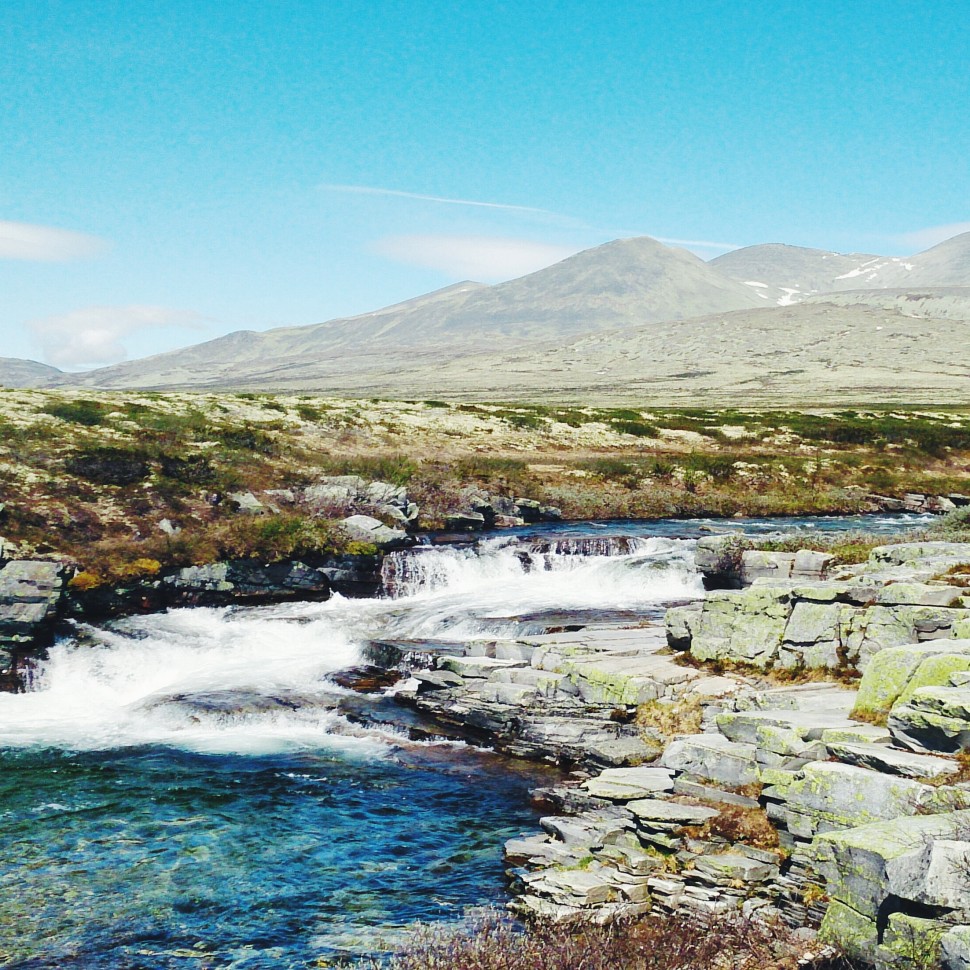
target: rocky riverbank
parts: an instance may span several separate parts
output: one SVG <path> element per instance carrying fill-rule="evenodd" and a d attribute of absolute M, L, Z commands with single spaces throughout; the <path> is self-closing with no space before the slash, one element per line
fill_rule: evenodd
<path fill-rule="evenodd" d="M 669 610 L 665 622 L 647 617 L 611 618 L 574 629 L 484 643 L 462 656 L 440 655 L 397 690 L 396 698 L 451 730 L 517 755 L 552 760 L 574 770 L 572 784 L 535 793 L 551 810 L 540 832 L 510 841 L 506 848 L 518 913 L 556 918 L 633 916 L 651 913 L 687 913 L 701 918 L 736 911 L 818 930 L 820 938 L 877 967 L 970 967 L 970 788 L 965 755 L 970 742 L 970 544 L 928 542 L 876 548 L 865 565 L 828 571 L 819 557 L 758 558 L 762 571 L 773 567 L 783 578 L 750 575 L 745 590 L 709 592 L 702 601 Z"/>

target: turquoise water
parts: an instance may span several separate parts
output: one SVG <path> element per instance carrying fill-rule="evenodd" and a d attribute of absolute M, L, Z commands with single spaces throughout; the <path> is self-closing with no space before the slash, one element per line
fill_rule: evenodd
<path fill-rule="evenodd" d="M 547 771 L 458 745 L 418 745 L 391 729 L 362 726 L 344 715 L 350 698 L 329 676 L 360 662 L 367 643 L 376 638 L 460 644 L 537 632 L 550 617 L 661 617 L 665 604 L 701 595 L 691 540 L 706 529 L 776 530 L 785 524 L 816 530 L 894 531 L 921 522 L 917 517 L 845 519 L 560 524 L 491 537 L 469 546 L 431 548 L 394 556 L 394 597 L 241 609 L 178 610 L 84 629 L 53 647 L 28 694 L 0 696 L 0 967 L 26 968 L 298 968 L 323 965 L 337 954 L 368 952 L 390 945 L 418 921 L 459 919 L 467 908 L 506 901 L 500 846 L 508 837 L 536 828 L 528 791 L 550 781 Z"/>
<path fill-rule="evenodd" d="M 542 781 L 537 771 L 511 768 L 496 758 L 456 749 L 359 759 L 315 753 L 255 757 L 198 755 L 171 749 L 136 748 L 111 752 L 7 752 L 0 756 L 0 965 L 21 968 L 302 968 L 331 953 L 374 949 L 379 935 L 421 920 L 459 918 L 466 907 L 497 902 L 503 894 L 502 840 L 536 825 L 527 790 Z"/>

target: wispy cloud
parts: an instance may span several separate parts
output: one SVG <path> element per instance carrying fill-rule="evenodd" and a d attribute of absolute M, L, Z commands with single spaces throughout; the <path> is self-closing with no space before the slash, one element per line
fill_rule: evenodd
<path fill-rule="evenodd" d="M 98 255 L 108 247 L 108 242 L 98 236 L 42 225 L 5 221 L 0 221 L 0 259 L 51 262 L 62 262 L 90 258 Z"/>
<path fill-rule="evenodd" d="M 124 339 L 139 331 L 180 328 L 198 331 L 205 328 L 206 318 L 194 311 L 151 305 L 128 305 L 124 306 L 93 306 L 30 321 L 27 326 L 41 344 L 47 362 L 56 366 L 71 369 L 89 368 L 117 363 L 127 359 L 128 351 Z"/>
<path fill-rule="evenodd" d="M 454 277 L 489 282 L 511 279 L 535 271 L 565 258 L 578 251 L 580 247 L 558 245 L 511 237 L 443 235 L 403 235 L 383 238 L 371 247 L 379 254 L 401 263 L 437 270 Z"/>
<path fill-rule="evenodd" d="M 970 231 L 970 222 L 961 222 L 937 226 L 928 227 L 893 237 L 894 241 L 900 245 L 909 247 L 916 251 L 924 250 L 962 233 Z"/>
<path fill-rule="evenodd" d="M 690 240 L 676 239 L 658 236 L 653 236 L 656 240 L 666 245 L 679 246 L 691 249 L 718 250 L 716 251 L 725 252 L 736 249 L 742 248 L 742 244 L 699 240 Z"/>
<path fill-rule="evenodd" d="M 353 194 L 387 196 L 443 204 L 537 214 L 558 217 L 558 214 L 540 208 L 485 201 L 444 197 L 379 187 L 336 184 L 324 184 L 319 187 L 325 191 L 339 192 Z"/>

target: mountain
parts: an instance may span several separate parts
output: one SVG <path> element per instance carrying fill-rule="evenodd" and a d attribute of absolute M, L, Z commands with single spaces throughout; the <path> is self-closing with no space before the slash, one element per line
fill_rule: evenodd
<path fill-rule="evenodd" d="M 970 231 L 952 238 L 912 257 L 887 257 L 868 254 L 843 254 L 780 244 L 757 245 L 733 251 L 711 260 L 710 265 L 754 290 L 764 302 L 784 306 L 818 295 L 849 290 L 924 287 L 970 286 Z"/>
<path fill-rule="evenodd" d="M 511 342 L 562 341 L 582 333 L 624 328 L 755 306 L 762 302 L 750 290 L 690 253 L 643 237 L 616 241 L 577 254 L 554 265 L 521 278 L 493 286 L 465 282 L 373 313 L 309 326 L 276 329 L 264 333 L 238 332 L 197 346 L 70 377 L 64 383 L 111 388 L 215 387 L 248 385 L 263 380 L 270 386 L 306 386 L 305 375 L 346 371 L 345 357 L 411 355 L 417 347 L 452 356 Z"/>
<path fill-rule="evenodd" d="M 15 358 L 0 357 L 0 386 L 11 388 L 27 388 L 44 386 L 62 376 L 62 372 L 57 368 L 34 361 Z"/>
<path fill-rule="evenodd" d="M 821 301 L 782 307 L 765 307 L 584 336 L 569 342 L 480 353 L 449 360 L 414 358 L 404 373 L 389 360 L 349 373 L 328 375 L 325 386 L 335 394 L 412 397 L 550 401 L 560 402 L 759 406 L 905 403 L 970 402 L 970 300 L 963 314 L 945 319 L 908 315 L 899 309 L 854 304 L 838 305 Z"/>

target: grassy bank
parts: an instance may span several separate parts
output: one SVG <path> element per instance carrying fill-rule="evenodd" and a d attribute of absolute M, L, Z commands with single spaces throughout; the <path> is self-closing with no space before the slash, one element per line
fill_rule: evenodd
<path fill-rule="evenodd" d="M 0 534 L 33 553 L 70 555 L 88 568 L 108 572 L 205 561 L 248 552 L 268 560 L 311 551 L 340 551 L 347 542 L 330 523 L 343 512 L 337 508 L 309 517 L 298 508 L 255 520 L 240 515 L 224 497 L 235 492 L 301 488 L 327 475 L 348 474 L 404 485 L 421 510 L 419 525 L 428 529 L 468 503 L 461 490 L 473 484 L 494 495 L 527 496 L 559 507 L 568 518 L 763 515 L 851 512 L 867 509 L 869 492 L 898 497 L 909 490 L 937 494 L 970 491 L 970 416 L 965 412 L 818 412 L 555 407 L 497 404 L 449 404 L 437 401 L 387 402 L 326 399 L 310 396 L 9 391 L 0 394 Z M 166 519 L 180 530 L 175 536 L 162 531 Z"/>

